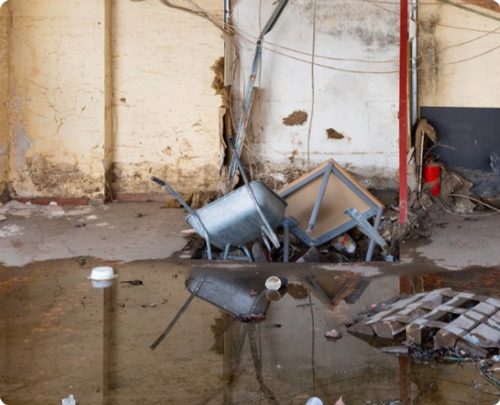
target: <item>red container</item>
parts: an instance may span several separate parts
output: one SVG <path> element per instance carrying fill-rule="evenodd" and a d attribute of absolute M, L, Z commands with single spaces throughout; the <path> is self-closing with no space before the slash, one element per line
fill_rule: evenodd
<path fill-rule="evenodd" d="M 423 178 L 430 188 L 432 196 L 438 196 L 440 192 L 440 166 L 436 163 L 430 163 L 427 165 L 423 166 Z"/>

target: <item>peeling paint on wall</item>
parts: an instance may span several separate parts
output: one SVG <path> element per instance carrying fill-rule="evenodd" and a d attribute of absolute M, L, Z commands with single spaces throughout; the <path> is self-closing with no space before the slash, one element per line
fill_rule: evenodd
<path fill-rule="evenodd" d="M 327 137 L 329 139 L 340 140 L 345 138 L 345 136 L 339 132 L 332 128 L 328 128 L 326 131 Z"/>
<path fill-rule="evenodd" d="M 282 120 L 284 125 L 288 126 L 292 126 L 303 125 L 307 120 L 308 116 L 307 112 L 303 111 L 295 111 L 289 115 Z"/>

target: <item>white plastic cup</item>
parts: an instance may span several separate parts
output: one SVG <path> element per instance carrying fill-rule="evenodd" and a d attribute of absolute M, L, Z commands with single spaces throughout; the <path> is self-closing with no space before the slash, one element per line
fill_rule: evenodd
<path fill-rule="evenodd" d="M 91 274 L 88 278 L 89 280 L 98 281 L 104 281 L 111 280 L 115 278 L 114 272 L 112 267 L 108 266 L 102 266 L 94 268 L 93 267 Z"/>
<path fill-rule="evenodd" d="M 111 286 L 114 279 L 117 278 L 112 267 L 108 266 L 101 266 L 92 269 L 91 275 L 86 278 L 91 281 L 93 288 L 106 288 Z"/>
<path fill-rule="evenodd" d="M 271 276 L 266 280 L 265 285 L 268 290 L 278 290 L 286 286 L 288 281 L 285 277 L 283 277 Z"/>

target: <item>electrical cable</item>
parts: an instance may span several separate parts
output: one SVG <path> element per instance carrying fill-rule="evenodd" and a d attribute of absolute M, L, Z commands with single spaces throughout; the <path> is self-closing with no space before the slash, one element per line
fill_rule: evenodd
<path fill-rule="evenodd" d="M 309 124 L 307 136 L 307 166 L 310 171 L 310 145 L 312 129 L 314 113 L 315 103 L 315 62 L 316 40 L 316 34 L 317 12 L 318 0 L 314 1 L 313 21 L 312 30 L 313 28 L 312 37 L 312 44 L 311 67 L 311 106 Z"/>
<path fill-rule="evenodd" d="M 311 56 L 311 54 L 270 42 L 264 42 L 262 48 L 268 51 L 303 63 L 314 63 L 315 66 L 331 70 L 348 73 L 359 74 L 395 74 L 399 72 L 399 69 L 379 71 L 363 70 L 341 68 L 325 64 L 302 59 L 271 48 L 268 45 L 306 56 Z M 197 10 L 173 4 L 168 0 L 159 0 L 164 4 L 170 7 L 191 13 L 207 19 L 213 23 L 218 28 L 222 30 L 234 41 L 233 35 L 235 34 L 254 45 L 256 45 L 256 38 L 242 30 L 233 26 L 229 25 L 229 30 L 225 28 L 212 16 L 198 5 L 192 0 L 188 0 Z M 435 55 L 450 49 L 471 43 L 494 33 L 499 33 L 500 27 L 493 30 L 488 31 L 473 29 L 471 31 L 483 32 L 483 35 L 464 42 L 452 45 L 425 55 L 421 55 L 417 58 L 420 59 Z M 319 59 L 332 60 L 344 62 L 371 63 L 397 63 L 397 60 L 382 60 L 374 61 L 351 58 L 343 58 L 315 55 L 315 59 Z M 498 49 L 498 46 L 478 55 L 451 62 L 444 64 L 455 64 L 465 62 L 482 56 Z M 368 0 L 358 0 L 368 3 L 392 13 L 392 11 L 378 5 L 378 3 L 387 4 L 399 4 L 394 2 L 376 2 Z M 452 29 L 468 29 L 463 27 L 455 27 L 442 24 L 442 26 Z M 424 24 L 429 22 L 417 21 L 417 23 Z"/>

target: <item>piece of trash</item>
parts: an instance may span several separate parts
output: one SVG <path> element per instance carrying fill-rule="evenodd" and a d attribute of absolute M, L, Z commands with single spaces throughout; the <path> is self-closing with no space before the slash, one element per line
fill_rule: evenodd
<path fill-rule="evenodd" d="M 266 280 L 265 285 L 268 290 L 278 290 L 286 286 L 288 281 L 285 277 L 283 277 L 271 276 Z"/>
<path fill-rule="evenodd" d="M 73 395 L 72 394 L 67 398 L 62 399 L 62 405 L 76 405 L 76 402 Z"/>
<path fill-rule="evenodd" d="M 155 308 L 157 305 L 158 304 L 150 303 L 145 303 L 141 305 L 144 308 Z"/>
<path fill-rule="evenodd" d="M 56 206 L 59 204 L 57 202 L 53 201 L 52 200 L 49 204 L 49 206 Z"/>
<path fill-rule="evenodd" d="M 0 400 L 0 405 L 6 405 L 1 399 Z"/>
<path fill-rule="evenodd" d="M 356 244 L 352 238 L 346 233 L 344 234 L 339 236 L 333 239 L 332 243 L 336 250 L 342 253 L 347 253 L 351 254 L 355 253 L 356 249 Z"/>
<path fill-rule="evenodd" d="M 249 292 L 249 296 L 250 296 L 252 297 L 257 295 L 257 291 L 255 289 L 251 289 Z"/>
<path fill-rule="evenodd" d="M 135 280 L 121 281 L 120 283 L 124 284 L 128 284 L 132 286 L 138 286 L 143 285 L 143 284 L 142 280 L 137 279 Z"/>
<path fill-rule="evenodd" d="M 323 263 L 328 262 L 328 259 L 316 248 L 318 247 L 313 246 L 303 255 L 298 259 L 297 258 L 296 263 Z"/>
<path fill-rule="evenodd" d="M 255 262 L 268 262 L 269 260 L 269 256 L 265 254 L 268 252 L 265 252 L 260 241 L 255 241 L 257 242 L 254 242 L 251 249 L 251 253 L 253 258 Z"/>
<path fill-rule="evenodd" d="M 325 337 L 334 339 L 338 339 L 342 337 L 342 334 L 338 331 L 335 329 L 333 329 L 325 333 Z"/>
<path fill-rule="evenodd" d="M 86 217 L 86 220 L 95 220 L 99 218 L 95 215 L 90 215 Z"/>
<path fill-rule="evenodd" d="M 342 399 L 342 397 L 338 398 L 340 399 L 334 404 L 337 405 L 345 405 L 345 404 Z"/>
<path fill-rule="evenodd" d="M 249 314 L 241 314 L 238 316 L 241 322 L 247 323 L 252 321 L 255 320 L 261 320 L 265 319 L 265 313 L 253 313 Z"/>
<path fill-rule="evenodd" d="M 384 353 L 402 355 L 408 355 L 409 349 L 407 346 L 391 346 L 387 347 L 383 347 L 377 350 L 380 351 L 378 352 Z"/>
<path fill-rule="evenodd" d="M 306 405 L 323 405 L 323 404 L 322 400 L 317 397 L 310 397 L 306 403 Z"/>

